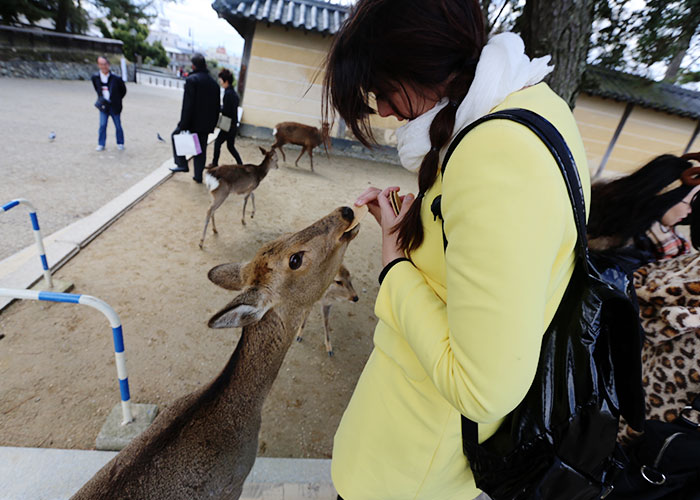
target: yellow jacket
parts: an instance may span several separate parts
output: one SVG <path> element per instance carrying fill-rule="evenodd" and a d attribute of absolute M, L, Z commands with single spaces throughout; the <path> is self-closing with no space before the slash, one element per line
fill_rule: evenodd
<path fill-rule="evenodd" d="M 465 136 L 451 157 L 442 180 L 439 176 L 422 201 L 421 216 L 426 238 L 410 259 L 392 266 L 381 285 L 374 308 L 379 321 L 374 334 L 374 347 L 335 435 L 331 475 L 337 490 L 345 500 L 470 499 L 479 495 L 461 445 L 460 413 L 479 423 L 480 441 L 492 435 L 506 415 L 523 399 L 535 375 L 542 337 L 557 308 L 573 271 L 576 230 L 563 177 L 548 149 L 531 131 L 512 121 L 496 120 L 483 123 Z M 565 102 L 543 83 L 514 93 L 493 110 L 525 107 L 545 117 L 561 132 L 571 150 L 578 167 L 588 206 L 590 183 L 585 151 L 573 116 Z M 434 220 L 429 206 L 440 193 L 448 247 L 444 254 L 440 219 Z"/>

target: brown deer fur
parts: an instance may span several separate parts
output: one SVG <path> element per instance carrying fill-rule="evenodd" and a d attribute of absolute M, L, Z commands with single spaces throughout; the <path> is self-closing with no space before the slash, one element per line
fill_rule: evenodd
<path fill-rule="evenodd" d="M 251 218 L 255 216 L 255 200 L 254 191 L 272 167 L 277 168 L 277 155 L 274 148 L 269 151 L 259 147 L 264 157 L 260 165 L 249 164 L 239 165 L 224 165 L 208 168 L 205 175 L 205 182 L 209 189 L 212 196 L 212 202 L 207 211 L 203 233 L 199 245 L 200 249 L 203 248 L 208 223 L 211 218 L 213 232 L 217 234 L 214 216 L 215 212 L 232 192 L 238 194 L 245 195 L 241 222 L 245 226 L 245 212 L 248 198 L 251 198 L 253 207 Z"/>
<path fill-rule="evenodd" d="M 313 157 L 312 150 L 323 143 L 328 156 L 328 150 L 329 124 L 324 122 L 321 129 L 295 122 L 283 122 L 277 124 L 273 130 L 273 135 L 277 141 L 272 146 L 272 148 L 278 148 L 282 154 L 284 162 L 286 157 L 282 147 L 286 144 L 293 144 L 301 146 L 302 150 L 295 163 L 298 168 L 298 162 L 302 155 L 307 151 L 310 158 L 311 170 L 313 173 Z"/>
<path fill-rule="evenodd" d="M 177 400 L 162 411 L 151 426 L 119 453 L 73 496 L 73 500 L 164 499 L 239 499 L 244 482 L 256 458 L 262 407 L 287 351 L 310 308 L 319 300 L 338 270 L 349 242 L 356 236 L 359 226 L 346 232 L 354 216 L 352 209 L 341 207 L 300 232 L 282 237 L 262 247 L 250 263 L 244 264 L 224 264 L 209 270 L 208 279 L 223 288 L 242 291 L 207 322 L 211 328 L 243 328 L 237 347 L 222 372 L 204 388 Z"/>

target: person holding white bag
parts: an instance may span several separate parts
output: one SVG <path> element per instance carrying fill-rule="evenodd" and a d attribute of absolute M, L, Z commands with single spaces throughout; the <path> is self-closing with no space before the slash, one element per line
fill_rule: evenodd
<path fill-rule="evenodd" d="M 192 58 L 192 71 L 186 80 L 180 121 L 172 134 L 172 139 L 175 168 L 169 169 L 174 172 L 189 172 L 186 156 L 177 154 L 183 150 L 176 147 L 176 141 L 175 136 L 185 131 L 195 134 L 199 142 L 201 152 L 194 155 L 194 173 L 193 180 L 198 183 L 202 183 L 202 176 L 206 160 L 207 135 L 215 130 L 219 114 L 220 89 L 218 85 L 208 72 L 205 59 L 201 54 L 195 54 Z"/>

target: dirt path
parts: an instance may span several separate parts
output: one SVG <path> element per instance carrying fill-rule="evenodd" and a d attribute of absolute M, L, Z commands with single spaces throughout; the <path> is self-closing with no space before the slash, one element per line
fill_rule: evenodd
<path fill-rule="evenodd" d="M 206 320 L 234 296 L 208 282 L 206 272 L 216 264 L 249 259 L 263 243 L 287 231 L 302 228 L 336 207 L 350 202 L 371 183 L 378 186 L 396 184 L 407 190 L 415 186 L 415 177 L 399 167 L 332 156 L 330 161 L 318 154 L 315 173 L 310 173 L 306 157 L 296 169 L 291 161 L 270 173 L 256 192 L 257 215 L 243 227 L 240 222 L 242 198 L 230 197 L 217 213 L 218 236 L 208 235 L 204 251 L 197 247 L 210 197 L 203 186 L 191 182 L 191 174 L 177 174 L 135 207 L 58 272 L 58 277 L 75 282 L 75 292 L 98 296 L 114 307 L 123 320 L 131 394 L 134 401 L 162 404 L 195 389 L 219 373 L 236 345 L 239 330 L 208 330 Z M 0 387 L 0 445 L 91 449 L 106 415 L 119 400 L 110 330 L 102 314 L 85 307 L 17 301 L 0 315 Z M 323 342 L 323 327 L 318 309 L 311 313 L 304 342 L 292 345 L 264 409 L 259 454 L 276 457 L 330 457 L 332 437 L 372 346 L 371 338 L 376 319 L 372 311 L 380 267 L 378 226 L 369 218 L 347 251 L 345 263 L 351 271 L 360 302 L 335 305 L 331 313 L 335 358 L 327 357 Z M 240 151 L 245 161 L 258 162 L 261 156 L 254 141 L 240 141 Z M 297 156 L 291 150 L 287 160 Z"/>

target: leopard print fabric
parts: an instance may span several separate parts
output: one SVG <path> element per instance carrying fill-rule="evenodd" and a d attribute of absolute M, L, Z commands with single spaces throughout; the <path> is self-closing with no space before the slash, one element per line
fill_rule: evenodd
<path fill-rule="evenodd" d="M 681 409 L 689 404 L 700 391 L 700 254 L 695 253 L 659 261 L 643 266 L 634 273 L 634 284 L 639 303 L 641 324 L 646 336 L 642 351 L 642 381 L 646 396 L 646 418 L 671 422 L 677 418 Z M 618 437 L 625 444 L 639 435 L 622 420 Z"/>

